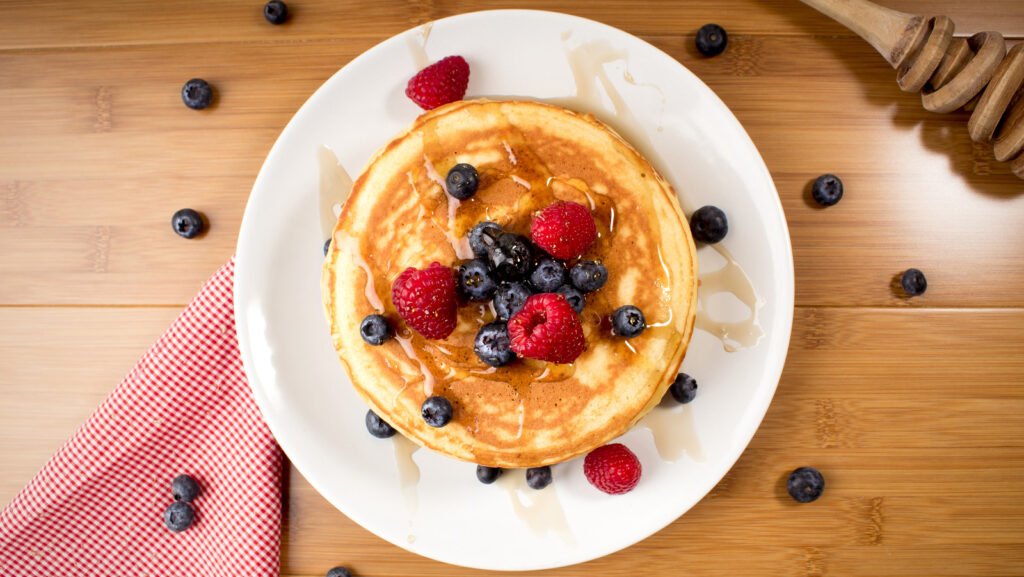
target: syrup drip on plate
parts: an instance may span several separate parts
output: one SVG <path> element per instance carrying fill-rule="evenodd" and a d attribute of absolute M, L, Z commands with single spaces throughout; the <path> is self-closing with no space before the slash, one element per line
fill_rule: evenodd
<path fill-rule="evenodd" d="M 648 429 L 652 434 L 656 448 L 663 461 L 671 463 L 678 461 L 683 455 L 687 455 L 694 461 L 701 462 L 705 460 L 705 455 L 694 423 L 693 408 L 689 405 L 675 406 L 657 406 L 641 420 L 638 426 Z"/>
<path fill-rule="evenodd" d="M 396 434 L 392 439 L 396 466 L 401 491 L 405 502 L 410 525 L 409 530 L 409 543 L 414 542 L 413 526 L 418 507 L 418 493 L 417 488 L 420 478 L 420 469 L 413 459 L 413 455 L 420 447 L 400 434 Z"/>
<path fill-rule="evenodd" d="M 318 151 L 318 159 L 320 171 L 319 188 L 319 214 L 323 238 L 330 238 L 337 220 L 341 208 L 351 191 L 353 181 L 332 150 L 323 144 Z"/>
<path fill-rule="evenodd" d="M 576 545 L 576 540 L 570 529 L 566 515 L 554 486 L 549 486 L 541 490 L 531 489 L 526 483 L 524 469 L 508 470 L 495 483 L 507 492 L 514 514 L 536 534 L 542 536 L 549 532 L 553 533 L 571 545 Z"/>
<path fill-rule="evenodd" d="M 763 336 L 764 332 L 758 320 L 759 312 L 764 302 L 756 292 L 751 281 L 742 268 L 723 245 L 717 244 L 711 247 L 725 259 L 725 266 L 700 276 L 700 286 L 697 293 L 698 303 L 695 326 L 719 338 L 727 352 L 731 352 L 756 346 Z M 730 322 L 714 319 L 710 311 L 710 297 L 724 292 L 733 294 L 748 310 L 748 315 L 745 319 Z"/>

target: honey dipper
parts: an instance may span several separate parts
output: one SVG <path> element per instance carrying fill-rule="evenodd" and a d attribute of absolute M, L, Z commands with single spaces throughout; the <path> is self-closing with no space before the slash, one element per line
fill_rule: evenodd
<path fill-rule="evenodd" d="M 904 92 L 921 92 L 924 109 L 934 112 L 949 113 L 962 108 L 971 112 L 968 129 L 972 141 L 992 143 L 995 160 L 1009 163 L 1014 174 L 1024 180 L 1024 43 L 1019 43 L 1008 50 L 1003 36 L 998 32 L 980 32 L 968 38 L 954 38 L 954 22 L 946 16 L 925 17 L 900 12 L 880 6 L 866 0 L 801 0 L 806 4 L 839 22 L 872 45 L 897 71 L 897 83 Z"/>

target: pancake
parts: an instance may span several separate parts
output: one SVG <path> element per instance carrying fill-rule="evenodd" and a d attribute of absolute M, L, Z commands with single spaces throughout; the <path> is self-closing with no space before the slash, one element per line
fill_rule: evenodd
<path fill-rule="evenodd" d="M 695 311 L 696 260 L 689 228 L 672 188 L 634 148 L 594 117 L 538 102 L 473 100 L 456 102 L 422 114 L 409 129 L 378 152 L 355 183 L 337 222 L 322 274 L 323 301 L 335 348 L 357 392 L 378 415 L 415 443 L 459 459 L 496 468 L 534 467 L 561 462 L 600 446 L 626 431 L 660 401 L 679 369 L 692 331 Z M 496 318 L 489 304 L 469 303 L 459 307 L 457 329 L 445 340 L 428 340 L 402 323 L 391 301 L 391 283 L 407 267 L 424 268 L 435 261 L 450 267 L 471 256 L 467 235 L 475 224 L 490 219 L 511 232 L 528 235 L 532 214 L 559 199 L 590 206 L 600 237 L 583 257 L 604 263 L 610 276 L 605 287 L 589 295 L 581 316 L 588 349 L 571 364 L 560 365 L 526 359 L 495 369 L 478 360 L 472 348 L 477 329 Z M 475 197 L 461 202 L 444 193 L 443 177 L 453 165 L 465 162 L 478 168 L 481 183 Z M 612 335 L 607 318 L 613 310 L 629 303 L 641 308 L 650 328 L 629 341 Z M 360 320 L 376 311 L 388 316 L 398 335 L 381 346 L 370 346 L 360 338 Z M 443 395 L 454 405 L 454 419 L 442 429 L 428 426 L 421 417 L 421 405 L 430 394 Z"/>

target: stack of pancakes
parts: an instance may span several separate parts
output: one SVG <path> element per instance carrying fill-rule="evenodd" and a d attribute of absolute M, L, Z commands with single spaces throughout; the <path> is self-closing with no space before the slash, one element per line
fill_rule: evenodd
<path fill-rule="evenodd" d="M 426 113 L 378 153 L 355 183 L 340 215 L 322 276 L 323 299 L 335 348 L 356 389 L 373 411 L 414 442 L 462 460 L 493 467 L 534 467 L 564 461 L 603 444 L 626 431 L 659 402 L 678 371 L 692 332 L 697 284 L 694 248 L 687 223 L 672 189 L 636 150 L 594 117 L 537 102 L 472 100 L 452 103 Z M 583 258 L 601 261 L 608 269 L 608 284 L 588 296 L 581 316 L 588 349 L 569 366 L 522 359 L 500 369 L 487 366 L 473 352 L 473 340 L 480 327 L 496 318 L 488 304 L 468 303 L 459 308 L 457 329 L 445 340 L 428 340 L 403 324 L 390 300 L 392 281 L 408 267 L 424 268 L 434 261 L 453 267 L 472 256 L 466 236 L 474 225 L 486 220 L 528 237 L 532 214 L 559 199 L 590 206 L 600 237 Z M 480 172 L 480 188 L 470 200 L 459 202 L 445 193 L 443 177 L 456 163 L 470 163 Z M 643 310 L 650 328 L 629 341 L 613 336 L 607 320 L 611 311 L 629 303 Z M 360 321 L 373 312 L 386 315 L 398 334 L 381 346 L 370 346 L 360 337 Z M 454 419 L 444 428 L 429 427 L 420 416 L 422 402 L 431 394 L 445 396 L 454 406 Z"/>

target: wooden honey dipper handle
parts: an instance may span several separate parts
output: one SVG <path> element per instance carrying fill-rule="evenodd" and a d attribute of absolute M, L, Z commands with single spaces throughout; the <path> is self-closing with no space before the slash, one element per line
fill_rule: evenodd
<path fill-rule="evenodd" d="M 926 18 L 889 9 L 865 0 L 800 0 L 839 22 L 871 44 L 898 71 L 897 80 L 901 89 L 908 92 L 922 91 L 922 105 L 931 112 L 948 113 L 970 104 L 973 108 L 968 127 L 972 141 L 993 143 L 996 160 L 1010 163 L 1011 171 L 1024 180 L 1024 44 L 1019 44 L 1007 51 L 1005 40 L 999 32 L 982 32 L 967 38 L 954 38 L 954 23 L 946 16 Z"/>

